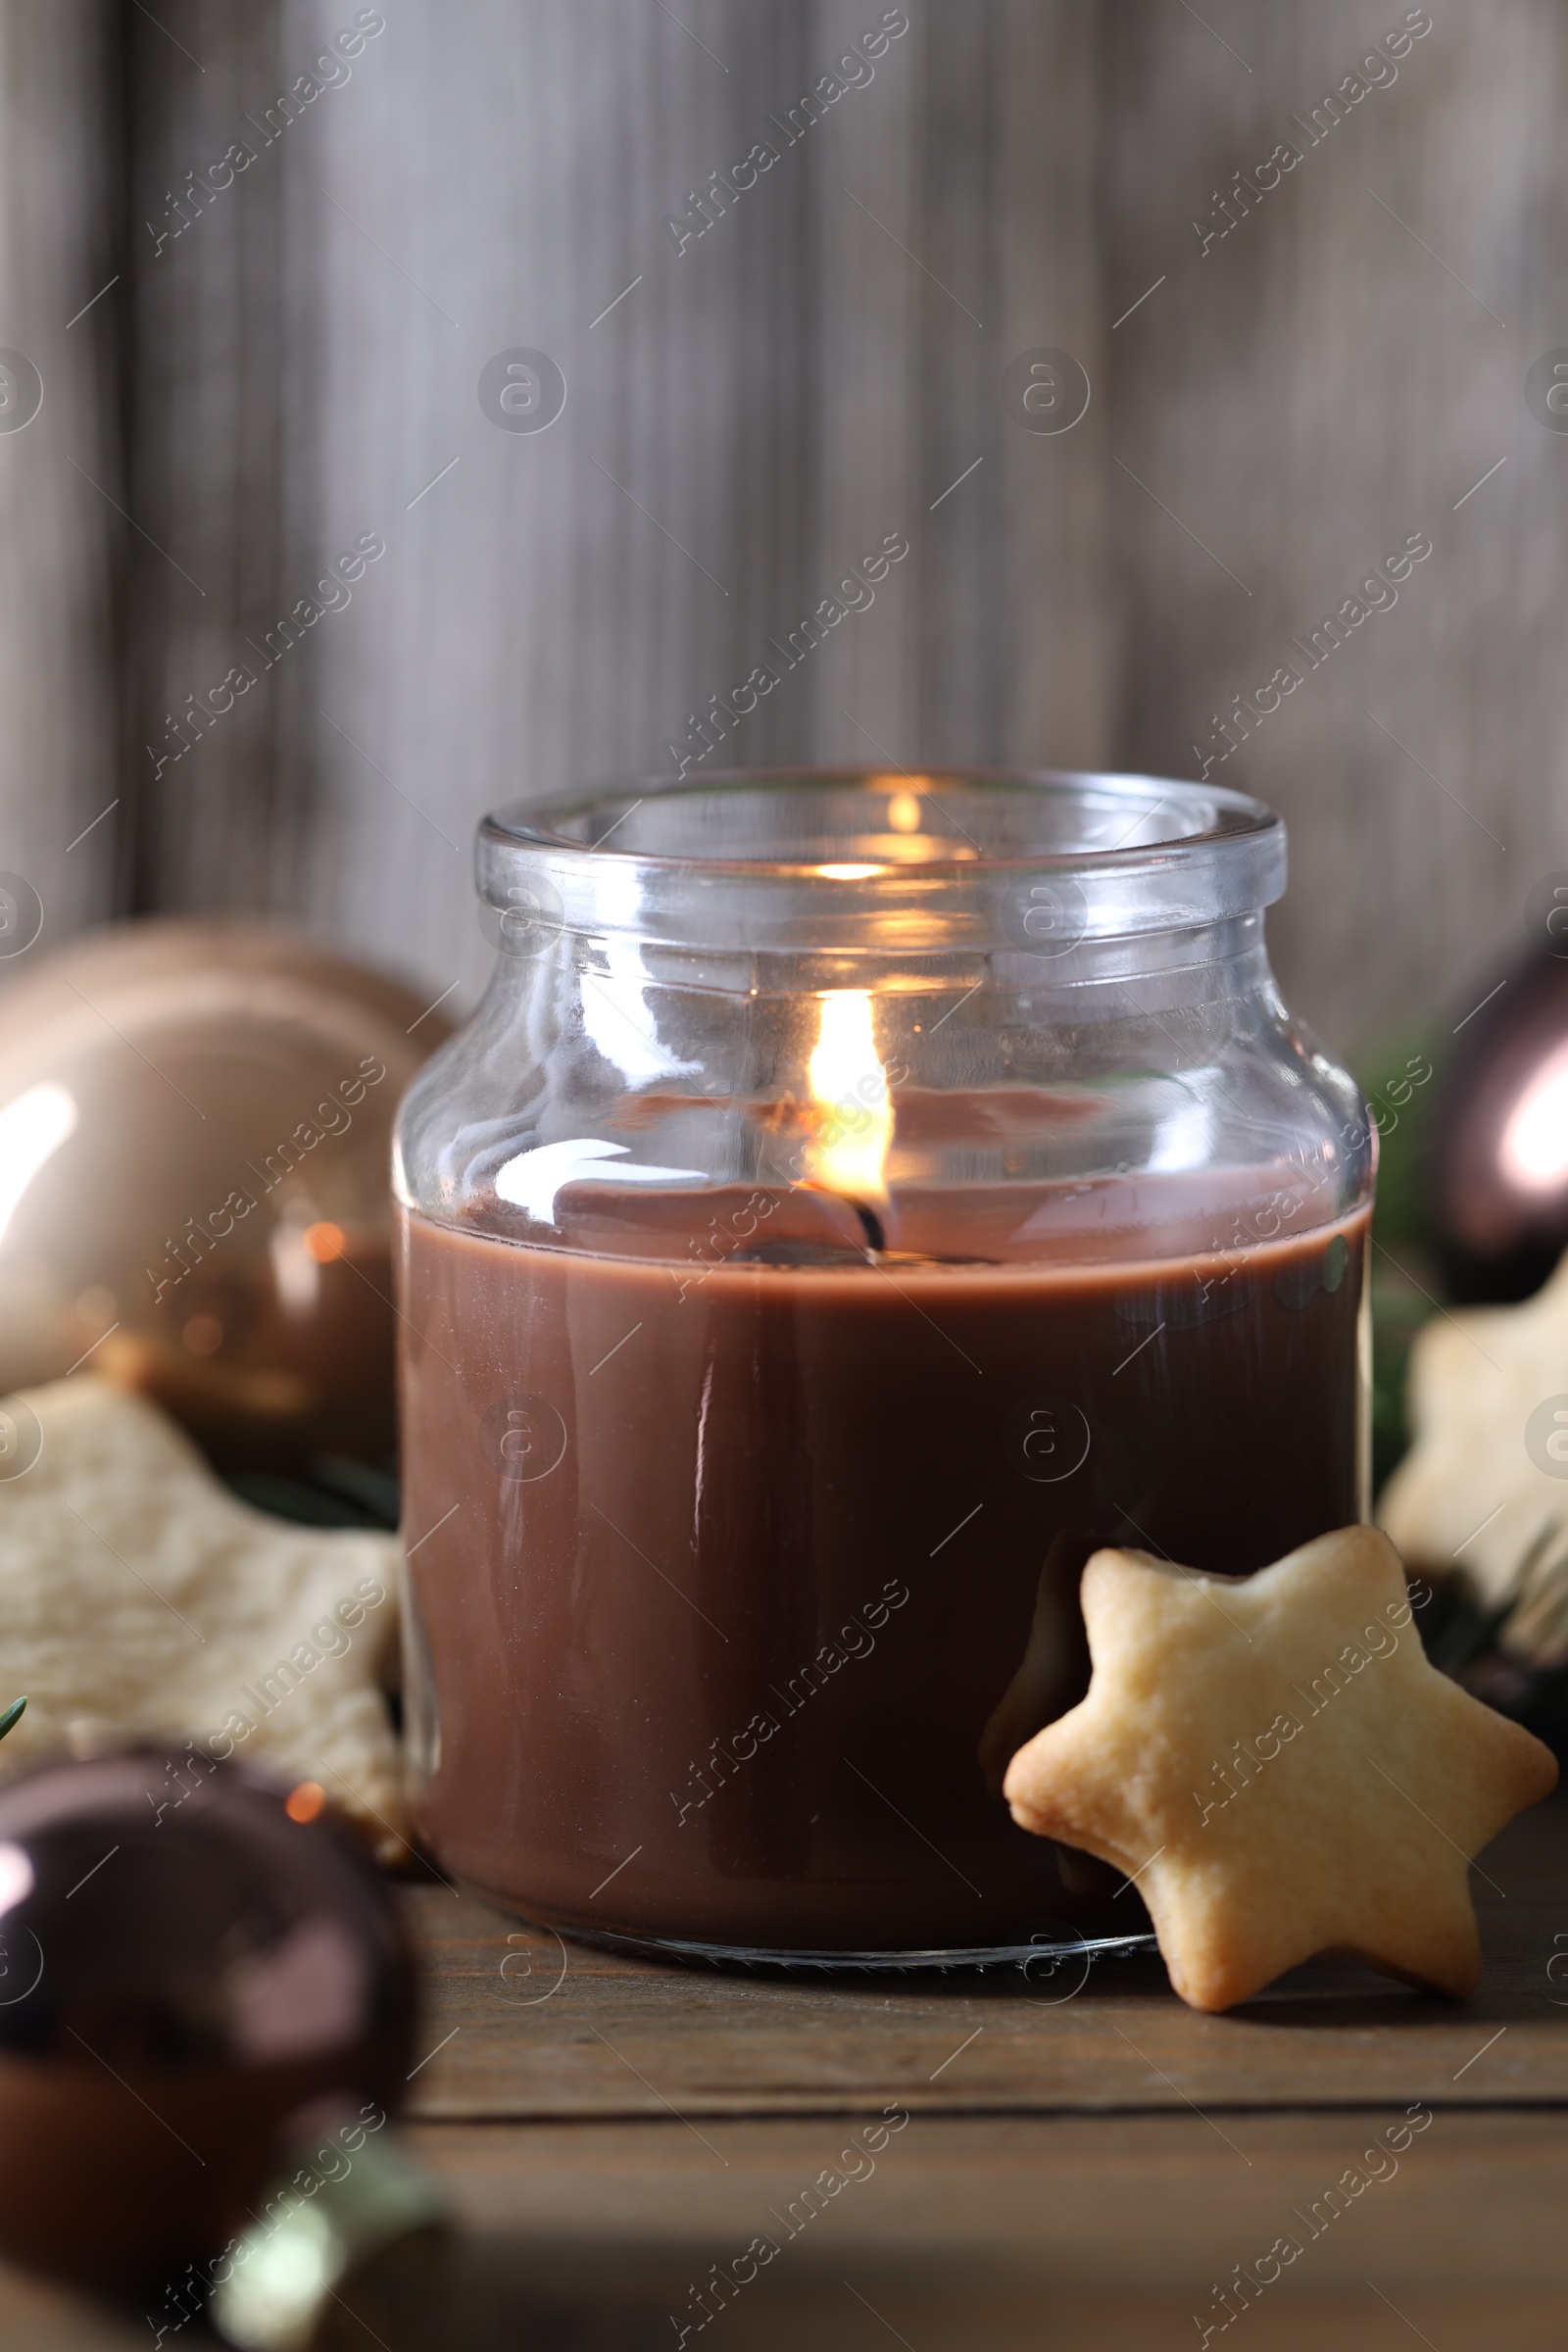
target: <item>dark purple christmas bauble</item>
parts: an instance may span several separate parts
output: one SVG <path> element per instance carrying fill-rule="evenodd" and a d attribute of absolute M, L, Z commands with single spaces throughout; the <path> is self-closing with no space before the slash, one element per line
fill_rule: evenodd
<path fill-rule="evenodd" d="M 1432 1107 L 1426 1162 L 1426 1210 L 1433 1243 L 1452 1297 L 1466 1300 L 1515 1300 L 1538 1291 L 1568 1246 L 1568 876 L 1563 876 L 1563 902 L 1549 904 L 1536 923 L 1537 951 L 1463 1020 Z M 1545 927 L 1559 913 L 1562 919 L 1556 932 Z"/>
<path fill-rule="evenodd" d="M 282 2149 L 362 2116 L 370 2130 L 395 2107 L 409 2069 L 414 2014 L 413 1973 L 387 1886 L 367 1855 L 326 1818 L 294 1819 L 287 1785 L 182 1751 L 143 1748 L 48 1768 L 0 1790 L 0 2253 L 28 2268 L 79 2284 L 155 2293 L 243 2230 Z M 310 1815 L 319 1799 L 315 1789 L 293 1812 Z"/>

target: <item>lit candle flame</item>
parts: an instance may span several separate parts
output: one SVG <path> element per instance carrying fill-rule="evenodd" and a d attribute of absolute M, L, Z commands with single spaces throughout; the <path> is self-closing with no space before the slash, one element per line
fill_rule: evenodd
<path fill-rule="evenodd" d="M 807 1184 L 839 1195 L 861 1206 L 887 1200 L 886 1167 L 893 1135 L 894 1115 L 885 1073 L 876 1050 L 871 996 L 864 992 L 825 994 L 821 999 L 817 1040 L 808 1064 L 809 1085 L 818 1115 L 815 1135 L 806 1148 Z"/>

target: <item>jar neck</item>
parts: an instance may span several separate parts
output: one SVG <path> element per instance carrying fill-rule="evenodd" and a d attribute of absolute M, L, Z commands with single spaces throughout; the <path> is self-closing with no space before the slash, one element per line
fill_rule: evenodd
<path fill-rule="evenodd" d="M 1276 993 L 1265 943 L 1263 910 L 1257 909 L 1214 922 L 1130 936 L 1081 940 L 1053 956 L 1011 947 L 932 956 L 783 950 L 722 952 L 645 939 L 625 930 L 602 935 L 557 932 L 529 955 L 514 954 L 502 939 L 491 993 L 510 1004 L 551 973 L 557 987 L 575 973 L 602 984 L 746 999 L 813 996 L 859 990 L 879 998 L 964 999 L 981 989 L 1037 1005 L 1045 1018 L 1095 1021 L 1141 1010 L 1166 1010 Z"/>

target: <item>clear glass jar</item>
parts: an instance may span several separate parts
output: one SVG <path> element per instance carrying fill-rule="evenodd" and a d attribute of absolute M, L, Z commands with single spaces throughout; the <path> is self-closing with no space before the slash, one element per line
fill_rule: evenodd
<path fill-rule="evenodd" d="M 1088 1685 L 1076 1581 L 1096 1544 L 1133 1544 L 1210 1571 L 1249 1572 L 1367 1510 L 1365 1261 L 1376 1146 L 1355 1086 L 1286 1011 L 1266 961 L 1262 909 L 1284 890 L 1284 826 L 1259 803 L 1205 785 L 1048 774 L 776 771 L 631 784 L 485 820 L 478 839 L 481 918 L 499 953 L 484 1002 L 410 1088 L 396 1143 L 411 1740 L 421 1827 L 443 1867 L 525 1914 L 573 1933 L 737 1956 L 983 1951 L 1144 1924 L 1108 1871 L 1015 1828 L 999 1791 L 1010 1754 Z"/>

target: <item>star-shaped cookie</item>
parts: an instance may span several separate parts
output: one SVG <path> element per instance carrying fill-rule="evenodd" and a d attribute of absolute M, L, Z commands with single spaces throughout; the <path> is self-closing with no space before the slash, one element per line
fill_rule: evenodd
<path fill-rule="evenodd" d="M 1520 1305 L 1461 1310 L 1434 1317 L 1417 1336 L 1410 1357 L 1406 1396 L 1414 1442 L 1378 1498 L 1377 1517 L 1411 1567 L 1446 1571 L 1456 1562 L 1487 1603 L 1499 1602 L 1534 1539 L 1568 1516 L 1568 1261 L 1567 1254 L 1544 1289 Z"/>
<path fill-rule="evenodd" d="M 195 1744 L 200 1755 L 264 1763 L 296 1779 L 316 1779 L 388 1862 L 407 1857 L 402 1762 L 381 1690 L 384 1654 L 395 1634 L 400 1548 L 392 1536 L 291 1525 L 247 1507 L 221 1486 L 187 1437 L 154 1405 L 87 1372 L 0 1400 L 0 1430 L 24 1436 L 23 1469 L 0 1477 L 0 1699 L 25 1690 L 29 1707 L 0 1752 L 0 1778 L 57 1755 L 74 1722 Z M 171 1780 L 170 1803 L 183 1801 L 187 1784 Z"/>
<path fill-rule="evenodd" d="M 1467 1884 L 1467 1863 L 1513 1815 L 1555 1786 L 1557 1765 L 1542 1742 L 1465 1693 L 1425 1661 L 1397 1554 L 1380 1532 L 1355 1526 L 1319 1539 L 1247 1580 L 1204 1576 L 1131 1550 L 1097 1551 L 1084 1569 L 1081 1595 L 1094 1670 L 1088 1697 L 1017 1751 L 1004 1788 L 1017 1823 L 1121 1867 L 1144 1894 L 1175 1990 L 1198 2009 L 1224 2010 L 1314 1954 L 1348 1952 L 1400 1979 L 1463 1997 L 1482 1976 L 1478 1932 Z"/>

